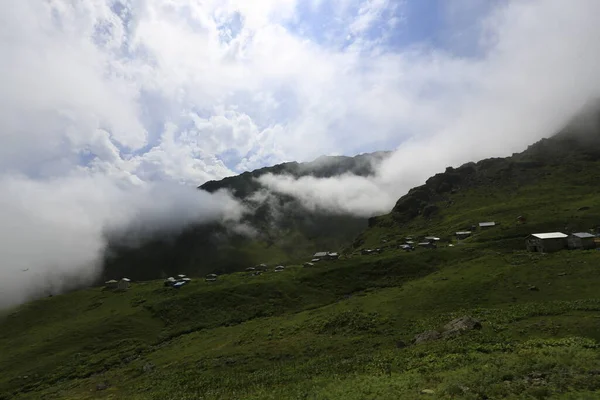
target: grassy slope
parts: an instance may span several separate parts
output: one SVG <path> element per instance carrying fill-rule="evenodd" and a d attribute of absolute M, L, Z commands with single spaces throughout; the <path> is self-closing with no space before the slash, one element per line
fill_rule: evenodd
<path fill-rule="evenodd" d="M 516 188 L 505 184 L 474 186 L 450 195 L 452 202 L 439 203 L 440 211 L 428 220 L 420 216 L 402 225 L 395 224 L 392 215 L 381 217 L 377 225 L 363 234 L 364 247 L 386 246 L 409 234 L 435 234 L 446 238 L 453 232 L 483 220 L 502 221 L 502 226 L 477 234 L 459 246 L 405 253 L 391 248 L 379 256 L 353 256 L 307 269 L 295 267 L 254 277 L 241 273 L 224 276 L 214 285 L 198 280 L 178 291 L 163 288 L 160 281 L 137 283 L 126 293 L 111 293 L 98 288 L 40 300 L 14 310 L 0 322 L 0 398 L 35 399 L 43 398 L 214 399 L 380 399 L 417 398 L 422 388 L 436 391 L 430 398 L 600 399 L 600 294 L 600 251 L 566 251 L 545 255 L 525 253 L 523 237 L 530 231 L 563 229 L 566 224 L 580 230 L 600 225 L 600 197 L 595 189 L 600 177 L 600 165 L 593 161 L 580 161 L 586 172 L 573 179 L 570 166 L 541 167 L 534 178 Z M 455 339 L 398 347 L 400 341 L 408 344 L 416 333 L 439 327 L 454 317 L 466 314 L 482 319 L 483 329 Z M 527 214 L 527 225 L 515 225 L 516 215 Z M 96 391 L 96 385 L 108 381 L 108 390 Z"/>

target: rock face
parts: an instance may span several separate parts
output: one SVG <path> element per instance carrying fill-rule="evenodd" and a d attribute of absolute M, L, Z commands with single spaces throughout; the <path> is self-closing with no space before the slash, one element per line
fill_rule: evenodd
<path fill-rule="evenodd" d="M 434 330 L 425 331 L 420 334 L 416 335 L 412 342 L 414 344 L 418 344 L 432 341 L 444 338 L 450 338 L 460 336 L 460 335 L 469 331 L 482 328 L 481 322 L 469 316 L 464 316 L 459 318 L 458 318 L 451 321 L 444 326 L 441 332 Z"/>
<path fill-rule="evenodd" d="M 429 330 L 431 331 L 426 331 L 420 334 L 416 335 L 413 341 L 414 344 L 418 344 L 431 341 L 437 340 L 441 338 L 442 337 L 440 333 L 439 332 L 434 330 Z"/>
<path fill-rule="evenodd" d="M 464 316 L 453 320 L 444 326 L 442 337 L 446 338 L 455 337 L 460 335 L 467 331 L 478 329 L 482 328 L 481 322 L 471 317 L 467 316 Z"/>

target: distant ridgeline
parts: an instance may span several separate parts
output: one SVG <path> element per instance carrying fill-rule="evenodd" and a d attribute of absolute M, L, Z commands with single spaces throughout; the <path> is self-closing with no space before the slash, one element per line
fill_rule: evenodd
<path fill-rule="evenodd" d="M 269 173 L 276 175 L 331 177 L 347 173 L 368 176 L 374 173 L 373 165 L 388 156 L 390 152 L 376 152 L 353 157 L 337 156 L 323 156 L 310 163 L 291 162 L 264 168 L 216 181 L 207 182 L 198 188 L 211 193 L 221 189 L 230 190 L 236 198 L 248 205 L 254 212 L 243 221 L 257 231 L 258 235 L 251 239 L 236 233 L 219 224 L 209 224 L 193 226 L 175 235 L 160 233 L 132 246 L 126 243 L 127 233 L 109 235 L 109 245 L 105 255 L 103 281 L 124 276 L 138 280 L 162 278 L 176 274 L 203 275 L 210 272 L 224 273 L 239 270 L 260 263 L 282 263 L 303 260 L 317 251 L 336 251 L 348 244 L 367 227 L 367 219 L 343 215 L 332 215 L 324 212 L 307 210 L 294 197 L 268 192 L 261 193 L 265 188 L 255 179 Z"/>

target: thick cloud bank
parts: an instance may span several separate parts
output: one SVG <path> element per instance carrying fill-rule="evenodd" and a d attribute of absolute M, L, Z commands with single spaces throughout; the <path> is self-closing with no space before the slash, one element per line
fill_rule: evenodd
<path fill-rule="evenodd" d="M 600 53 L 596 50 L 600 38 L 600 26 L 594 16 L 600 14 L 600 1 L 579 1 L 576 6 L 561 0 L 507 2 L 494 10 L 483 23 L 478 39 L 485 44 L 485 54 L 480 58 L 458 58 L 442 53 L 416 57 L 413 68 L 420 70 L 418 87 L 433 85 L 440 88 L 440 96 L 428 101 L 418 102 L 413 106 L 426 113 L 414 115 L 417 119 L 425 117 L 433 121 L 430 130 L 423 131 L 401 144 L 394 153 L 379 166 L 375 176 L 368 178 L 345 176 L 327 179 L 301 178 L 296 180 L 286 176 L 265 176 L 260 181 L 272 190 L 296 196 L 310 208 L 318 207 L 335 212 L 348 212 L 358 215 L 367 216 L 389 212 L 397 199 L 412 187 L 422 184 L 430 176 L 451 166 L 494 156 L 507 156 L 542 138 L 554 134 L 591 99 L 600 96 Z"/>
<path fill-rule="evenodd" d="M 226 193 L 208 194 L 195 189 L 173 184 L 151 184 L 133 185 L 127 182 L 116 182 L 103 176 L 72 176 L 43 181 L 5 175 L 0 177 L 0 294 L 0 307 L 19 303 L 37 295 L 58 293 L 65 289 L 92 282 L 97 276 L 106 243 L 106 231 L 127 229 L 139 236 L 156 232 L 175 232 L 192 223 L 229 220 L 238 220 L 243 209 Z"/>

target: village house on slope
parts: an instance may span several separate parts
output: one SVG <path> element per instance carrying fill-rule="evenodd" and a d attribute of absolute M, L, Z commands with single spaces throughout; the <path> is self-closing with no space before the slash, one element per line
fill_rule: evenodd
<path fill-rule="evenodd" d="M 118 283 L 119 282 L 113 279 L 105 282 L 105 287 L 108 289 L 117 289 Z"/>
<path fill-rule="evenodd" d="M 480 222 L 479 224 L 479 228 L 483 230 L 484 229 L 486 229 L 491 228 L 496 226 L 496 223 L 494 222 Z"/>
<path fill-rule="evenodd" d="M 131 280 L 127 278 L 123 278 L 118 282 L 117 289 L 121 291 L 125 291 L 129 288 Z"/>
<path fill-rule="evenodd" d="M 318 252 L 313 255 L 312 263 L 316 261 L 314 260 L 332 260 L 337 259 L 339 258 L 339 254 L 335 252 Z"/>
<path fill-rule="evenodd" d="M 593 249 L 597 246 L 594 240 L 595 236 L 589 233 L 583 232 L 576 233 L 570 234 L 567 240 L 569 250 L 570 249 Z"/>
<path fill-rule="evenodd" d="M 426 236 L 423 241 L 422 243 L 428 242 L 429 243 L 435 244 L 440 241 L 440 239 L 439 237 L 431 236 Z"/>
<path fill-rule="evenodd" d="M 567 237 L 569 236 L 561 232 L 551 232 L 547 233 L 540 233 L 532 234 L 527 237 L 526 242 L 527 250 L 529 251 L 547 253 L 552 252 L 559 251 L 567 247 Z"/>
<path fill-rule="evenodd" d="M 467 237 L 471 236 L 472 232 L 470 231 L 458 231 L 460 232 L 456 232 L 455 234 L 458 240 L 462 240 L 467 238 Z"/>

